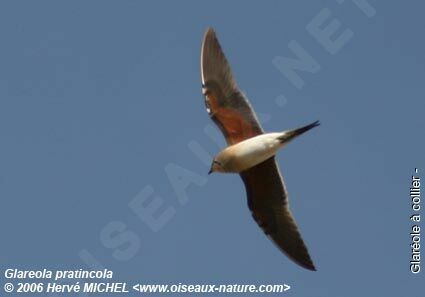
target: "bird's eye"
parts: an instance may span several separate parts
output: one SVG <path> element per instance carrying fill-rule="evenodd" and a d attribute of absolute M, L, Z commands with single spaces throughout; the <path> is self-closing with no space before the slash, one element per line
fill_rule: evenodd
<path fill-rule="evenodd" d="M 213 162 L 218 165 L 221 166 L 221 163 L 218 161 L 214 160 Z"/>

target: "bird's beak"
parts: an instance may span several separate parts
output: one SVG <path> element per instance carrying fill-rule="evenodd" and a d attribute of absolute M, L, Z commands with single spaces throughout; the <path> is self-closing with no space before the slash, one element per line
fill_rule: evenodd
<path fill-rule="evenodd" d="M 282 143 L 287 143 L 294 139 L 295 138 L 308 131 L 311 129 L 320 125 L 319 121 L 316 121 L 312 123 L 303 127 L 292 130 L 285 132 L 285 133 L 280 139 Z"/>
<path fill-rule="evenodd" d="M 213 171 L 212 167 L 211 167 L 208 173 L 209 176 Z"/>

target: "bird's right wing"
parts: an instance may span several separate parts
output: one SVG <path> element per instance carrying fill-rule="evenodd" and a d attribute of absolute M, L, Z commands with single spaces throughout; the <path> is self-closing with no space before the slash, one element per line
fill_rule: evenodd
<path fill-rule="evenodd" d="M 240 174 L 244 182 L 248 198 L 248 205 L 257 224 L 262 228 L 265 233 L 286 255 L 298 264 L 307 269 L 312 270 L 316 270 L 312 260 L 298 230 L 297 225 L 289 209 L 286 189 L 274 157 L 273 157 L 245 171 Z"/>
<path fill-rule="evenodd" d="M 201 74 L 203 91 L 206 107 L 210 116 L 220 129 L 224 135 L 228 144 L 231 145 L 263 133 L 261 126 L 254 112 L 247 99 L 239 89 L 234 79 L 228 62 L 223 52 L 213 29 L 209 28 L 204 36 L 201 53 Z M 274 158 L 272 158 L 241 173 L 246 189 L 248 197 L 248 203 L 254 218 L 267 235 L 277 244 L 280 249 L 296 262 L 307 269 L 315 269 L 306 247 L 302 240 L 295 222 L 288 207 L 286 190 Z"/>
<path fill-rule="evenodd" d="M 205 33 L 202 45 L 201 56 L 201 73 L 203 92 L 205 99 L 205 105 L 210 116 L 220 129 L 224 135 L 228 144 L 231 145 L 263 133 L 263 131 L 256 116 L 247 99 L 239 89 L 234 79 L 228 62 L 223 52 L 213 29 L 209 28 Z"/>

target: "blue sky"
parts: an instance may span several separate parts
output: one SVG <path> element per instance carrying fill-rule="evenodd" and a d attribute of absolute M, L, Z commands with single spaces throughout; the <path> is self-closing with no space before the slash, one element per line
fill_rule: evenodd
<path fill-rule="evenodd" d="M 1 268 L 52 269 L 87 268 L 87 254 L 96 260 L 97 266 L 112 269 L 116 280 L 146 283 L 246 283 L 265 284 L 286 283 L 292 286 L 288 296 L 419 296 L 419 276 L 409 272 L 411 215 L 409 189 L 414 168 L 424 171 L 424 79 L 423 2 L 339 1 L 322 1 L 271 1 L 267 3 L 140 1 L 42 1 L 4 2 L 0 4 L 0 136 L 0 188 Z M 279 252 L 256 225 L 248 211 L 243 183 L 237 175 L 207 175 L 209 159 L 224 147 L 224 141 L 206 113 L 201 92 L 199 66 L 201 39 L 208 25 L 214 27 L 240 87 L 246 93 L 267 131 L 280 131 L 320 120 L 322 125 L 288 145 L 277 157 L 288 189 L 291 207 L 318 270 L 314 273 L 299 268 Z M 279 57 L 293 58 L 302 53 L 307 54 L 316 66 L 306 71 L 296 71 L 304 83 L 297 85 L 272 63 Z M 311 20 L 324 19 L 322 28 L 337 19 L 340 25 L 331 40 L 345 33 L 341 45 L 328 48 L 309 31 Z M 153 218 L 136 207 L 146 198 L 144 206 L 157 202 L 158 208 Z"/>

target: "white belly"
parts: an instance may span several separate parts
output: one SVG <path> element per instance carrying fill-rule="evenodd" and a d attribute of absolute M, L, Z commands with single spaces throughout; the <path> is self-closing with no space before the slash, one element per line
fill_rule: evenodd
<path fill-rule="evenodd" d="M 228 166 L 227 170 L 230 172 L 240 172 L 252 167 L 266 160 L 275 155 L 277 151 L 283 144 L 277 138 L 283 134 L 281 133 L 267 133 L 251 138 L 229 147 L 222 151 L 223 157 L 229 158 Z"/>

